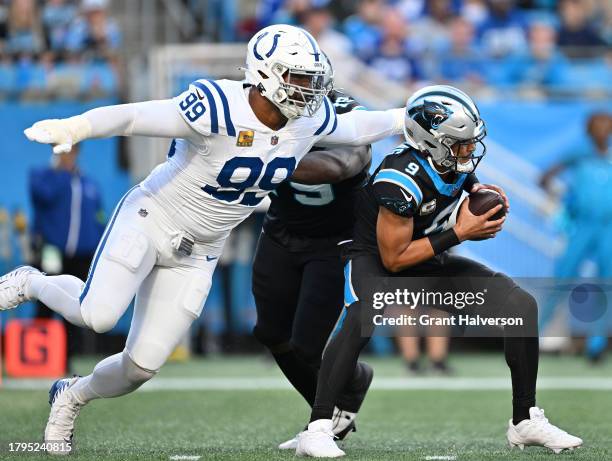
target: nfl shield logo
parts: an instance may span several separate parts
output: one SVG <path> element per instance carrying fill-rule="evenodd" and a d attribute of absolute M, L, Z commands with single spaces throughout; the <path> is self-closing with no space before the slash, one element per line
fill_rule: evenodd
<path fill-rule="evenodd" d="M 278 136 L 272 136 L 271 139 L 271 145 L 277 145 L 279 140 Z"/>

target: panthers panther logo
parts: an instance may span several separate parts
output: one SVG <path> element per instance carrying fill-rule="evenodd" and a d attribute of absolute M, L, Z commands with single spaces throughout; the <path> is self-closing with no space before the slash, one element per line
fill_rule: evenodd
<path fill-rule="evenodd" d="M 423 128 L 428 131 L 431 129 L 436 129 L 452 115 L 452 111 L 444 105 L 434 102 L 424 100 L 423 104 L 412 108 L 408 114 Z"/>

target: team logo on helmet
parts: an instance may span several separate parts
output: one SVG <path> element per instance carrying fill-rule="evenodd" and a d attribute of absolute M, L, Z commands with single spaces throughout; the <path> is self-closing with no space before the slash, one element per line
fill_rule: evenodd
<path fill-rule="evenodd" d="M 420 126 L 426 130 L 432 129 L 436 129 L 452 115 L 452 111 L 443 105 L 435 102 L 424 100 L 422 104 L 411 109 L 409 113 Z"/>

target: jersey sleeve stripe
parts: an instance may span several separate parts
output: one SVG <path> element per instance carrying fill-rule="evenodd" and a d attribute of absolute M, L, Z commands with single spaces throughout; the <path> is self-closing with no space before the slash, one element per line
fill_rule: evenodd
<path fill-rule="evenodd" d="M 325 110 L 325 119 L 323 123 L 319 128 L 314 134 L 315 135 L 319 135 L 324 131 L 328 124 L 330 119 L 330 104 L 328 101 L 328 97 L 324 98 Z"/>
<path fill-rule="evenodd" d="M 331 134 L 336 130 L 338 121 L 337 120 L 337 113 L 334 105 L 332 103 L 331 107 L 332 106 L 334 121 L 331 129 L 328 134 L 329 135 Z"/>
<path fill-rule="evenodd" d="M 219 130 L 218 123 L 218 117 L 216 103 L 212 94 L 209 88 L 205 85 L 198 81 L 196 81 L 191 84 L 203 91 L 209 101 L 210 113 L 211 132 L 217 134 L 218 134 Z"/>
<path fill-rule="evenodd" d="M 392 183 L 400 186 L 411 194 L 417 200 L 417 204 L 421 203 L 423 199 L 423 194 L 420 188 L 412 178 L 398 171 L 390 169 L 384 169 L 379 171 L 373 183 L 384 181 Z"/>
<path fill-rule="evenodd" d="M 219 85 L 215 81 L 211 80 L 207 80 L 217 91 L 220 97 L 223 106 L 225 123 L 226 124 L 227 134 L 230 136 L 236 136 L 236 131 L 232 121 L 229 106 L 228 100 L 225 94 Z"/>

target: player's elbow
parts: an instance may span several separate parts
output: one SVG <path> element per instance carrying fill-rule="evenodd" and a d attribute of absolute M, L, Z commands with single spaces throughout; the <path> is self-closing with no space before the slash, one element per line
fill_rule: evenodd
<path fill-rule="evenodd" d="M 332 184 L 340 182 L 347 179 L 347 169 L 335 163 L 330 163 L 327 170 L 326 175 L 326 183 Z"/>
<path fill-rule="evenodd" d="M 389 252 L 381 251 L 380 253 L 383 266 L 389 272 L 393 273 L 397 273 L 401 271 L 403 267 L 402 266 L 399 259 L 396 255 Z"/>

